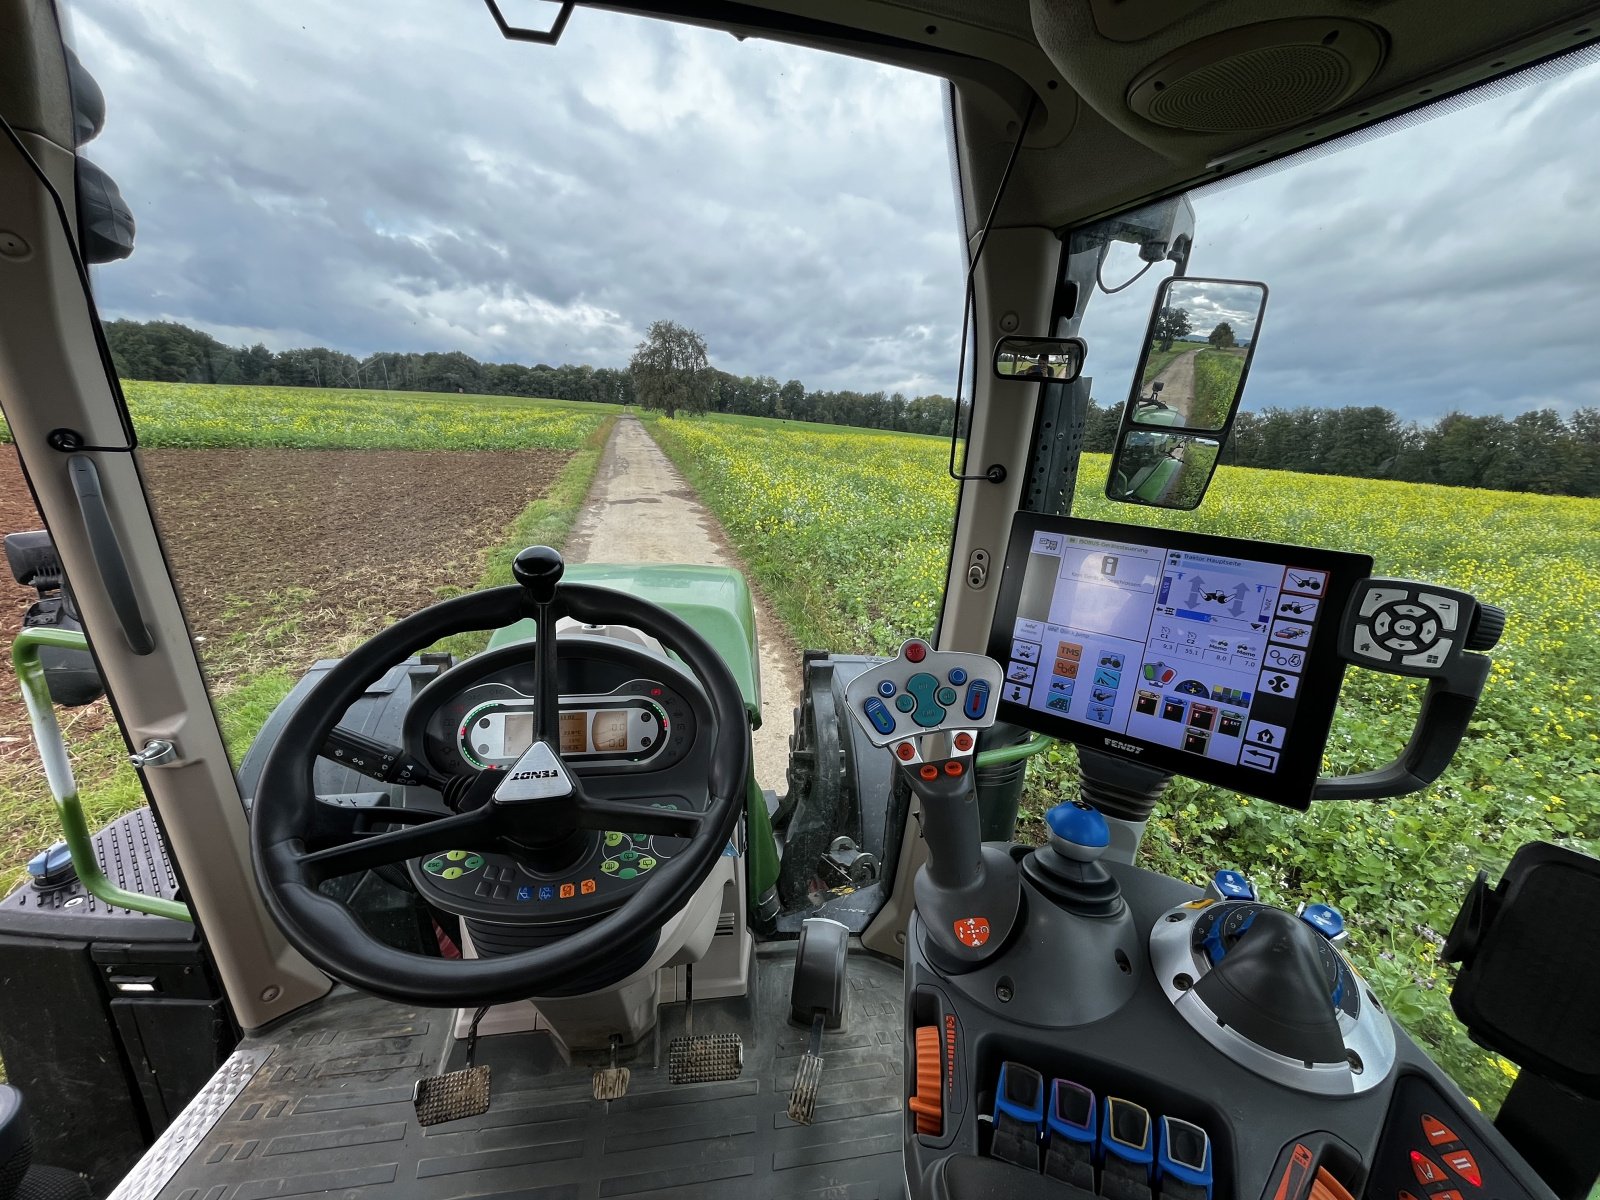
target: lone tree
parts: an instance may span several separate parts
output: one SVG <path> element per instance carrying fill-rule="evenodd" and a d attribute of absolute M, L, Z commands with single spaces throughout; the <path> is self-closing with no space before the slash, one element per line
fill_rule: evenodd
<path fill-rule="evenodd" d="M 708 365 L 706 342 L 698 333 L 673 321 L 659 320 L 650 326 L 645 340 L 639 344 L 629 364 L 636 398 L 647 408 L 663 411 L 668 418 L 674 418 L 680 410 L 696 415 L 707 410 L 713 377 Z"/>
<path fill-rule="evenodd" d="M 1153 339 L 1160 342 L 1160 348 L 1163 352 L 1170 350 L 1174 340 L 1189 333 L 1192 327 L 1190 316 L 1185 308 L 1163 308 L 1156 320 L 1153 331 Z"/>
<path fill-rule="evenodd" d="M 1220 322 L 1209 335 L 1208 340 L 1211 346 L 1218 349 L 1234 348 L 1237 344 L 1235 336 L 1230 324 L 1226 322 Z"/>

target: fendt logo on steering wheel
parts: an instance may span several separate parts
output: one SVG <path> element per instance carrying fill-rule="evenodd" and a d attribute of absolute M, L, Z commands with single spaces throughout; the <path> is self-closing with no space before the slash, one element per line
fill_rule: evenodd
<path fill-rule="evenodd" d="M 558 778 L 560 773 L 554 769 L 546 769 L 542 770 L 530 770 L 514 773 L 509 777 L 512 781 L 536 779 L 551 779 Z"/>

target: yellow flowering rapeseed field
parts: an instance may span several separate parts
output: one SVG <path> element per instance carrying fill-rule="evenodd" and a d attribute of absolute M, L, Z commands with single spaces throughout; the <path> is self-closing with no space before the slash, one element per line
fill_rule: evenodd
<path fill-rule="evenodd" d="M 536 449 L 577 450 L 605 418 L 619 410 L 614 406 L 551 400 L 362 390 L 165 383 L 127 380 L 121 384 L 141 445 L 153 448 L 261 448 L 485 450 Z"/>
<path fill-rule="evenodd" d="M 1489 685 L 1468 737 L 1449 770 L 1424 793 L 1382 803 L 1326 803 L 1303 815 L 1188 780 L 1175 779 L 1144 843 L 1149 866 L 1198 881 L 1222 865 L 1249 869 L 1268 897 L 1281 901 L 1323 899 L 1345 909 L 1353 929 L 1352 950 L 1400 1019 L 1446 1063 L 1472 1095 L 1488 1102 L 1507 1086 L 1503 1069 L 1466 1041 L 1447 1009 L 1448 976 L 1436 953 L 1465 887 L 1480 866 L 1494 873 L 1529 839 L 1561 840 L 1594 854 L 1600 847 L 1600 501 L 1328 477 L 1223 467 L 1202 507 L 1189 514 L 1112 503 L 1102 495 L 1109 460 L 1090 454 L 1083 461 L 1073 508 L 1079 516 L 1369 552 L 1379 574 L 1430 580 L 1473 593 L 1510 613 Z M 930 632 L 941 600 L 956 489 L 946 473 L 947 442 L 936 438 L 751 419 L 652 420 L 651 432 L 700 490 L 801 644 L 845 652 L 891 652 L 905 636 Z M 1346 774 L 1380 765 L 1399 753 L 1411 731 L 1423 687 L 1419 683 L 1352 669 L 1346 678 L 1323 773 Z M 1074 755 L 1058 747 L 1031 768 L 1022 826 L 1074 787 Z"/>

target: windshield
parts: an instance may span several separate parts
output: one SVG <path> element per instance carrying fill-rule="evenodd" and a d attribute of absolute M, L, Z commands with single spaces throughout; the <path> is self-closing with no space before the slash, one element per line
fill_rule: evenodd
<path fill-rule="evenodd" d="M 1534 838 L 1600 850 L 1600 706 L 1594 693 L 1600 669 L 1600 391 L 1592 334 L 1600 309 L 1569 208 L 1595 184 L 1596 166 L 1550 130 L 1595 127 L 1600 68 L 1587 67 L 1327 156 L 1196 193 L 1190 276 L 1266 281 L 1271 290 L 1237 420 L 1204 503 L 1192 513 L 1113 503 L 1104 495 L 1121 409 L 1179 354 L 1199 365 L 1237 353 L 1202 306 L 1138 374 L 1153 298 L 1173 264 L 1146 269 L 1133 242 L 1113 241 L 1083 324 L 1091 398 L 1073 515 L 1370 553 L 1378 575 L 1431 581 L 1468 592 L 1510 614 L 1472 730 L 1445 774 L 1425 792 L 1389 802 L 1319 804 L 1303 815 L 1177 777 L 1143 843 L 1150 865 L 1201 882 L 1219 867 L 1248 868 L 1270 897 L 1288 903 L 1324 899 L 1353 916 L 1352 953 L 1400 1019 L 1482 1103 L 1500 1099 L 1515 1068 L 1469 1044 L 1447 1005 L 1450 972 L 1436 957 L 1467 885 L 1481 867 L 1495 877 L 1518 847 Z M 1422 683 L 1353 668 L 1347 675 L 1321 773 L 1340 776 L 1378 767 L 1398 755 L 1413 725 Z M 1051 754 L 1051 766 L 1031 772 L 1025 814 L 1044 809 L 1074 778 L 1072 754 Z M 1157 470 L 1170 440 L 1157 432 L 1133 435 L 1154 448 L 1129 470 Z M 1127 215 L 1072 234 L 1075 245 L 1102 241 L 1131 223 Z"/>

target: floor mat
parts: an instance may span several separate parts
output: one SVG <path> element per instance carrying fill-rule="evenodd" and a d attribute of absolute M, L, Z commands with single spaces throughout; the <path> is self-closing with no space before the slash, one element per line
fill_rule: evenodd
<path fill-rule="evenodd" d="M 788 1092 L 810 1033 L 786 1023 L 793 948 L 789 943 L 758 954 L 756 1001 L 695 1001 L 695 1033 L 738 1032 L 746 1044 L 744 1073 L 728 1082 L 673 1087 L 667 1080 L 666 1045 L 682 1031 L 682 1005 L 666 1007 L 656 1034 L 630 1063 L 632 1082 L 625 1098 L 607 1103 L 593 1100 L 591 1069 L 560 1066 L 538 1034 L 482 1038 L 476 1059 L 493 1068 L 493 1099 L 488 1113 L 423 1129 L 415 1119 L 411 1094 L 418 1075 L 438 1071 L 441 1052 L 459 1067 L 463 1050 L 448 1038 L 449 1012 L 405 1009 L 353 993 L 334 997 L 306 1016 L 245 1046 L 272 1049 L 271 1056 L 160 1194 L 166 1200 L 260 1200 L 332 1192 L 351 1197 L 519 1197 L 528 1200 L 583 1200 L 644 1195 L 656 1198 L 828 1197 L 837 1200 L 887 1200 L 904 1195 L 901 1155 L 902 1058 L 901 979 L 898 968 L 853 951 L 846 1027 L 823 1040 L 825 1067 L 812 1126 L 797 1126 L 787 1117 Z"/>

